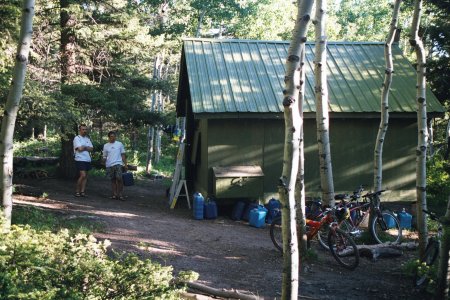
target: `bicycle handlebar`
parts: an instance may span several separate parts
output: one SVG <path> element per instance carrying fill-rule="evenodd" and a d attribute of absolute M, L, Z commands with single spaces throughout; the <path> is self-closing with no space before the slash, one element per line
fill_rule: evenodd
<path fill-rule="evenodd" d="M 435 213 L 428 211 L 424 209 L 422 209 L 423 212 L 429 215 L 430 219 L 435 220 L 433 221 L 438 221 L 438 219 L 436 215 L 435 214 Z"/>
<path fill-rule="evenodd" d="M 362 196 L 362 197 L 366 198 L 367 197 L 371 198 L 375 196 L 377 196 L 386 191 L 387 190 L 380 190 L 372 193 L 368 193 Z"/>

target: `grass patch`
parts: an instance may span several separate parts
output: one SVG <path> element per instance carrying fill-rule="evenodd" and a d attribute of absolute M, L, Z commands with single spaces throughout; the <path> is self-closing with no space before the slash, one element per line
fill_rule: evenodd
<path fill-rule="evenodd" d="M 93 232 L 102 232 L 105 228 L 104 224 L 98 221 L 76 216 L 71 216 L 69 217 L 60 213 L 53 212 L 40 208 L 32 206 L 14 206 L 12 217 L 12 224 L 19 225 L 28 225 L 33 229 L 37 231 L 48 231 L 57 232 L 63 229 L 68 229 L 71 234 L 76 234 L 80 233 L 85 234 L 89 234 Z"/>

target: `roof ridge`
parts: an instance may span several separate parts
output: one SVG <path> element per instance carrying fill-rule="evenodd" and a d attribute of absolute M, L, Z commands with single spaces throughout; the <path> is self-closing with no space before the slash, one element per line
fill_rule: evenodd
<path fill-rule="evenodd" d="M 203 38 L 197 38 L 194 37 L 190 38 L 182 38 L 183 42 L 188 41 L 202 41 L 218 43 L 248 43 L 263 44 L 267 43 L 276 44 L 289 44 L 291 41 L 271 40 L 263 40 L 241 39 L 225 39 Z M 341 44 L 352 45 L 350 44 L 365 45 L 369 44 L 378 45 L 382 45 L 386 42 L 372 41 L 327 41 L 327 44 Z M 307 41 L 306 44 L 313 44 L 316 42 L 311 41 Z"/>

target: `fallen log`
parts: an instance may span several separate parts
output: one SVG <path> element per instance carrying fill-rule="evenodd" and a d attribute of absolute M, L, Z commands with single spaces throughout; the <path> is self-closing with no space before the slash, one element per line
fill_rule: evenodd
<path fill-rule="evenodd" d="M 360 257 L 366 257 L 374 261 L 375 261 L 381 258 L 388 258 L 401 256 L 403 254 L 403 250 L 413 250 L 417 248 L 417 244 L 413 242 L 407 243 L 388 243 L 372 245 L 359 245 L 357 246 L 359 253 Z"/>
<path fill-rule="evenodd" d="M 208 296 L 210 295 L 216 298 L 217 297 L 228 299 L 256 300 L 263 300 L 268 298 L 261 297 L 256 295 L 246 294 L 234 289 L 232 290 L 218 289 L 212 288 L 202 284 L 193 282 L 184 282 L 191 290 L 196 290 L 206 295 L 201 295 L 194 292 L 185 292 L 181 294 L 182 299 L 191 300 L 205 300 L 214 299 Z M 298 299 L 313 300 L 317 298 L 314 298 L 300 295 Z"/>
<path fill-rule="evenodd" d="M 205 285 L 193 282 L 186 282 L 186 285 L 190 288 L 200 291 L 206 294 L 215 296 L 219 297 L 235 299 L 250 300 L 259 300 L 263 299 L 258 296 L 254 295 L 245 294 L 236 290 L 222 290 L 209 287 Z"/>
<path fill-rule="evenodd" d="M 22 184 L 14 184 L 14 194 L 24 195 L 25 196 L 40 197 L 42 196 L 44 192 L 39 188 L 26 185 Z"/>

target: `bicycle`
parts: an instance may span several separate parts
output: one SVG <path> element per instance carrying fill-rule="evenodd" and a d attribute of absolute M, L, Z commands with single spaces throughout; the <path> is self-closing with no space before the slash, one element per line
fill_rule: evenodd
<path fill-rule="evenodd" d="M 414 285 L 417 287 L 422 287 L 428 282 L 430 278 L 429 274 L 431 268 L 437 260 L 439 255 L 440 243 L 443 233 L 442 225 L 439 221 L 435 214 L 426 210 L 421 210 L 425 213 L 429 215 L 430 219 L 439 222 L 438 230 L 435 236 L 430 236 L 428 240 L 426 248 L 424 254 L 420 260 L 420 263 L 415 273 L 414 278 Z M 422 264 L 425 263 L 425 266 Z"/>
<path fill-rule="evenodd" d="M 318 216 L 318 220 L 306 219 L 306 233 L 308 241 L 308 247 L 311 246 L 309 242 L 315 237 L 322 238 L 318 233 L 326 227 L 329 228 L 327 238 L 327 246 L 331 253 L 338 263 L 344 267 L 351 270 L 355 269 L 359 263 L 359 253 L 355 243 L 349 234 L 339 228 L 338 223 L 335 219 L 346 219 L 348 212 L 348 210 L 344 208 L 327 208 Z M 270 227 L 270 234 L 272 241 L 277 249 L 282 252 L 281 217 L 277 217 L 272 223 Z M 329 245 L 333 245 L 330 248 Z"/>
<path fill-rule="evenodd" d="M 357 239 L 361 237 L 364 231 L 363 227 L 367 224 L 370 234 L 375 241 L 380 244 L 388 242 L 399 243 L 401 239 L 402 235 L 400 224 L 396 216 L 392 212 L 386 211 L 382 211 L 380 207 L 380 195 L 386 190 L 382 190 L 360 196 L 363 189 L 361 185 L 350 197 L 344 197 L 340 196 L 341 205 L 350 207 L 350 217 L 343 221 L 340 225 L 341 229 L 349 233 L 352 237 Z M 351 198 L 349 203 L 345 202 L 345 198 Z M 363 197 L 363 201 L 358 200 Z"/>

